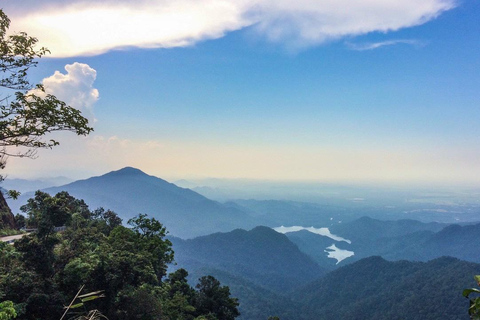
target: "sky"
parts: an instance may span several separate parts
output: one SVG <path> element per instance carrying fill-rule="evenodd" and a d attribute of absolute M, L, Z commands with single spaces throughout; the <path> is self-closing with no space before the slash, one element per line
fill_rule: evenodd
<path fill-rule="evenodd" d="M 476 0 L 214 0 L 66 1 L 1 0 L 0 6 L 11 20 L 10 32 L 26 31 L 52 52 L 28 72 L 31 83 L 43 83 L 47 91 L 81 110 L 96 130 L 86 138 L 64 133 L 56 135 L 61 145 L 51 150 L 39 150 L 37 160 L 9 158 L 4 172 L 8 177 L 27 178 L 51 176 L 67 176 L 75 179 L 98 175 L 127 166 L 136 167 L 150 174 L 170 180 L 207 177 L 313 181 L 451 184 L 479 185 L 480 178 L 480 2 Z"/>

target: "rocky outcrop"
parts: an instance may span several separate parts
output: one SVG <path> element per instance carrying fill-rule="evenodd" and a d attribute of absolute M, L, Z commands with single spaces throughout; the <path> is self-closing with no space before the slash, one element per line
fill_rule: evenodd
<path fill-rule="evenodd" d="M 0 192 L 0 229 L 6 228 L 10 229 L 14 229 L 16 228 L 15 219 L 13 214 L 6 201 L 2 192 Z"/>

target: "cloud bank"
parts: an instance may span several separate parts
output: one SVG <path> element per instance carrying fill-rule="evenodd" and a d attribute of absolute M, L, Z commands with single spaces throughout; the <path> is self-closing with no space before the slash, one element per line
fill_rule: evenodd
<path fill-rule="evenodd" d="M 375 32 L 387 32 L 422 24 L 455 7 L 458 0 L 361 0 L 357 1 L 343 0 L 179 0 L 100 1 L 73 0 L 68 2 L 55 0 L 44 1 L 16 0 L 4 4 L 4 10 L 12 20 L 12 30 L 17 31 L 25 31 L 41 39 L 41 43 L 52 51 L 52 57 L 65 57 L 102 54 L 110 50 L 130 47 L 149 48 L 165 48 L 189 46 L 203 40 L 219 38 L 232 31 L 250 27 L 261 36 L 272 42 L 295 48 L 321 44 L 328 41 Z"/>
<path fill-rule="evenodd" d="M 83 116 L 89 119 L 90 125 L 95 121 L 93 111 L 93 107 L 99 98 L 99 93 L 97 89 L 93 87 L 94 82 L 96 78 L 96 71 L 88 65 L 86 64 L 76 62 L 65 66 L 66 74 L 56 71 L 53 75 L 42 80 L 43 85 L 46 93 L 55 95 L 59 99 L 63 101 L 68 105 L 81 111 Z"/>

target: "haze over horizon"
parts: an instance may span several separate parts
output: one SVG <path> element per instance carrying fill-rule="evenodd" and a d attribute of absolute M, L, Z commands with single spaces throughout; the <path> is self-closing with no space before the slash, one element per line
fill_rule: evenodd
<path fill-rule="evenodd" d="M 386 0 L 360 1 L 347 6 L 343 1 L 222 1 L 216 0 L 140 1 L 133 4 L 127 1 L 44 1 L 18 0 L 2 2 L 3 9 L 12 21 L 11 31 L 26 31 L 53 52 L 29 72 L 32 83 L 42 82 L 47 90 L 83 112 L 90 120 L 96 132 L 87 137 L 60 134 L 61 145 L 51 150 L 40 150 L 36 160 L 10 158 L 4 173 L 9 177 L 29 178 L 63 176 L 78 179 L 98 175 L 127 166 L 136 167 L 149 174 L 170 180 L 208 177 L 254 179 L 279 181 L 300 180 L 304 181 L 451 184 L 478 185 L 480 176 L 480 64 L 480 5 L 477 1 L 429 0 L 423 2 Z"/>

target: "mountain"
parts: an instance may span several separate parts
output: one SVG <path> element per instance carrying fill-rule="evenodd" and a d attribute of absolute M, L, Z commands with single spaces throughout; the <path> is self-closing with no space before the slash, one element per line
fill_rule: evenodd
<path fill-rule="evenodd" d="M 175 259 L 177 266 L 192 271 L 204 268 L 211 268 L 226 272 L 278 293 L 284 294 L 294 288 L 305 284 L 324 275 L 326 271 L 321 268 L 309 257 L 298 249 L 286 236 L 266 227 L 257 227 L 249 231 L 239 229 L 226 233 L 218 233 L 187 240 L 172 238 L 173 248 L 175 252 Z"/>
<path fill-rule="evenodd" d="M 331 232 L 335 234 L 351 240 L 352 242 L 348 249 L 354 251 L 356 255 L 348 262 L 352 262 L 369 256 L 378 255 L 393 260 L 407 259 L 408 260 L 417 260 L 425 261 L 445 255 L 442 251 L 435 252 L 435 255 L 423 258 L 417 252 L 411 251 L 409 255 L 399 253 L 406 251 L 406 248 L 415 248 L 431 238 L 435 233 L 440 231 L 448 225 L 434 222 L 424 223 L 419 221 L 406 219 L 393 221 L 383 221 L 367 217 L 363 217 L 354 221 L 347 223 L 335 225 L 330 228 Z"/>
<path fill-rule="evenodd" d="M 363 217 L 351 222 L 331 225 L 328 229 L 331 234 L 344 238 L 335 240 L 325 235 L 317 234 L 304 230 L 286 233 L 287 237 L 298 246 L 300 250 L 310 256 L 322 267 L 331 270 L 352 262 L 374 255 L 386 257 L 394 261 L 403 258 L 421 260 L 417 253 L 412 252 L 412 256 L 408 257 L 399 254 L 407 249 L 427 240 L 437 231 L 441 230 L 446 225 L 437 223 L 424 223 L 412 220 L 382 221 L 367 217 Z"/>
<path fill-rule="evenodd" d="M 443 229 L 447 224 L 433 222 L 425 223 L 415 220 L 406 219 L 386 221 L 376 219 L 366 216 L 365 216 L 351 222 L 333 225 L 330 229 L 332 233 L 337 234 L 354 242 L 369 240 L 377 240 L 382 238 L 404 236 L 419 231 L 428 231 L 437 232 Z"/>
<path fill-rule="evenodd" d="M 276 200 L 253 200 L 234 200 L 233 202 L 240 208 L 254 212 L 257 217 L 262 218 L 265 224 L 270 227 L 289 226 L 298 225 L 308 227 L 310 226 L 325 227 L 332 225 L 334 221 L 344 220 L 348 218 L 345 215 L 345 208 L 326 204 L 307 203 L 303 202 Z"/>
<path fill-rule="evenodd" d="M 346 258 L 346 259 L 339 261 L 330 257 L 326 249 L 334 244 L 338 249 L 345 250 L 352 250 L 351 245 L 342 241 L 336 241 L 328 237 L 319 235 L 305 230 L 302 230 L 297 232 L 290 232 L 286 234 L 290 241 L 296 244 L 300 250 L 309 256 L 323 268 L 328 270 L 332 270 L 351 262 L 353 260 L 357 260 L 355 256 Z"/>
<path fill-rule="evenodd" d="M 472 262 L 480 263 L 480 247 L 471 244 L 476 242 L 480 233 L 480 224 L 462 226 L 458 225 L 448 225 L 437 223 L 424 223 L 413 220 L 381 221 L 367 217 L 363 217 L 352 222 L 333 226 L 329 228 L 331 233 L 351 241 L 351 244 L 344 241 L 336 241 L 330 238 L 303 230 L 296 232 L 287 233 L 288 238 L 298 246 L 300 250 L 314 259 L 321 267 L 331 270 L 346 264 L 351 263 L 370 256 L 380 256 L 390 261 L 401 260 L 426 261 L 443 256 L 450 256 Z M 338 263 L 329 257 L 329 253 L 324 251 L 333 244 L 339 250 L 348 250 L 355 254 Z"/>
<path fill-rule="evenodd" d="M 8 190 L 15 190 L 24 193 L 46 188 L 64 185 L 73 182 L 73 180 L 66 177 L 64 177 L 42 178 L 33 180 L 21 179 L 11 179 L 7 176 L 3 182 L 2 180 L 2 187 Z"/>
<path fill-rule="evenodd" d="M 65 190 L 75 197 L 84 200 L 93 209 L 101 207 L 115 211 L 125 221 L 139 213 L 144 213 L 157 219 L 164 224 L 170 233 L 181 238 L 189 238 L 221 231 L 228 231 L 238 228 L 252 228 L 255 224 L 252 218 L 245 213 L 237 209 L 224 206 L 217 202 L 208 199 L 189 189 L 180 188 L 173 184 L 159 178 L 148 175 L 138 169 L 127 167 L 120 170 L 111 172 L 104 175 L 74 182 L 63 186 L 44 189 L 46 193 L 53 194 Z M 17 201 L 11 201 L 11 208 L 18 211 L 20 205 L 25 203 L 32 194 L 25 194 Z"/>
<path fill-rule="evenodd" d="M 463 226 L 457 225 L 451 225 L 446 227 L 440 231 L 431 235 L 422 241 L 419 241 L 414 245 L 403 247 L 403 250 L 398 250 L 395 254 L 395 258 L 406 259 L 413 259 L 423 261 L 438 257 L 440 255 L 446 255 L 473 262 L 480 263 L 480 248 L 476 245 L 480 231 L 480 224 Z M 389 260 L 393 255 L 391 254 L 384 256 Z"/>
<path fill-rule="evenodd" d="M 323 278 L 313 282 L 307 286 L 296 291 L 295 299 L 303 304 L 302 313 L 318 320 L 339 319 L 412 320 L 445 319 L 468 319 L 468 301 L 462 295 L 463 289 L 476 286 L 473 276 L 480 270 L 480 265 L 463 261 L 448 257 L 439 258 L 428 262 L 413 262 L 405 261 L 389 262 L 379 257 L 370 257 L 338 269 L 328 274 Z"/>
<path fill-rule="evenodd" d="M 330 228 L 333 233 L 351 240 L 352 244 L 347 248 L 355 252 L 355 260 L 374 255 L 379 255 L 389 260 L 403 260 L 426 261 L 443 256 L 449 256 L 472 262 L 480 263 L 480 248 L 472 244 L 477 243 L 480 232 L 480 224 L 475 224 L 462 226 L 454 224 L 450 225 L 439 223 L 424 223 L 413 220 L 381 221 L 365 217 L 350 223 Z"/>

